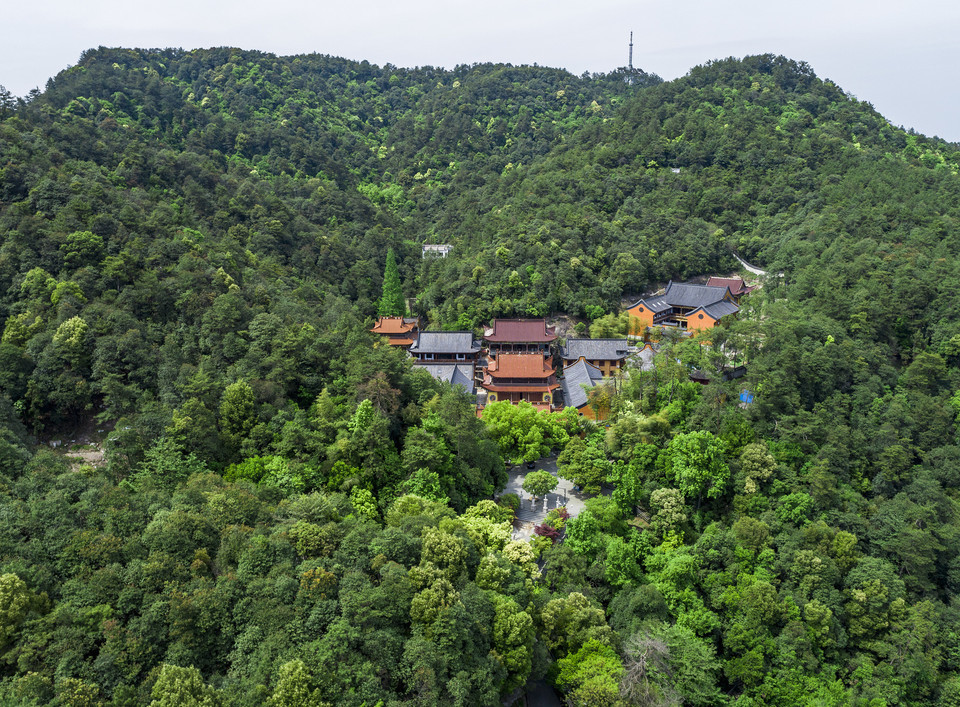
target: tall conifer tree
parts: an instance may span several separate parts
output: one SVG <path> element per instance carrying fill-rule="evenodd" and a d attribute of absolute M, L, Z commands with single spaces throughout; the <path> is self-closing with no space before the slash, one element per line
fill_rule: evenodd
<path fill-rule="evenodd" d="M 400 277 L 393 249 L 389 249 L 387 255 L 383 283 L 382 295 L 378 303 L 378 316 L 402 316 L 407 312 L 403 295 Z"/>

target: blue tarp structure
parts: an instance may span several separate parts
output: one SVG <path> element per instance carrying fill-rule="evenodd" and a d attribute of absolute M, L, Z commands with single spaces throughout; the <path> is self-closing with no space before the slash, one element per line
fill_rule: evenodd
<path fill-rule="evenodd" d="M 751 404 L 754 400 L 754 395 L 745 389 L 741 391 L 739 398 L 740 402 L 746 404 Z"/>

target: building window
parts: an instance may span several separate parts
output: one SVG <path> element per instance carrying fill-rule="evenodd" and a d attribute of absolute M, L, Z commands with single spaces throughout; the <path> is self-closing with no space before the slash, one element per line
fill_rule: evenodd
<path fill-rule="evenodd" d="M 705 318 L 704 317 L 704 316 L 701 312 L 699 315 L 698 313 L 698 318 L 701 319 Z"/>
<path fill-rule="evenodd" d="M 424 354 L 424 360 L 434 360 L 434 354 L 432 353 L 427 353 L 429 354 Z"/>
<path fill-rule="evenodd" d="M 465 360 L 466 359 L 466 355 L 464 354 L 456 354 L 456 360 L 461 361 Z"/>

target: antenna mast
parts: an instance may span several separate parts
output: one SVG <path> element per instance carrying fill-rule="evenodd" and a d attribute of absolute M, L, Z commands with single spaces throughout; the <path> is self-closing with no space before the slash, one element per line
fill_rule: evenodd
<path fill-rule="evenodd" d="M 628 67 L 631 72 L 633 71 L 633 60 L 632 62 L 633 54 L 633 33 L 631 30 L 630 34 L 629 53 Z"/>

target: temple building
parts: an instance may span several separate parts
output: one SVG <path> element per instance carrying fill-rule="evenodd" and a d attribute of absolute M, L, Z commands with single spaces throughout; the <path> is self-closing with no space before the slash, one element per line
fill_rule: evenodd
<path fill-rule="evenodd" d="M 476 394 L 475 369 L 472 364 L 440 363 L 435 364 L 418 364 L 418 368 L 422 368 L 438 381 L 445 382 L 453 386 L 460 385 L 472 396 Z"/>
<path fill-rule="evenodd" d="M 422 258 L 431 257 L 440 257 L 445 258 L 453 249 L 453 245 L 447 244 L 424 244 L 422 247 Z"/>
<path fill-rule="evenodd" d="M 486 393 L 486 402 L 508 401 L 515 404 L 524 401 L 528 402 L 541 409 L 550 410 L 553 404 L 554 391 L 560 387 L 548 356 L 538 353 L 501 353 L 490 359 L 481 386 Z"/>
<path fill-rule="evenodd" d="M 485 331 L 483 338 L 487 345 L 489 352 L 493 355 L 500 353 L 537 353 L 545 355 L 549 354 L 550 346 L 557 338 L 555 327 L 548 327 L 544 319 L 494 319 L 491 327 Z"/>
<path fill-rule="evenodd" d="M 757 286 L 747 286 L 742 277 L 730 278 L 710 277 L 706 284 L 711 287 L 727 287 L 730 291 L 739 306 L 742 297 L 754 290 Z"/>
<path fill-rule="evenodd" d="M 474 340 L 472 332 L 466 331 L 451 332 L 443 331 L 423 331 L 418 333 L 416 340 L 409 348 L 409 352 L 415 360 L 415 364 L 457 363 L 475 366 L 480 349 L 479 344 Z"/>
<path fill-rule="evenodd" d="M 386 336 L 388 345 L 408 348 L 413 344 L 419 332 L 419 318 L 408 318 L 396 316 L 378 317 L 376 324 L 370 331 L 376 334 Z"/>
<path fill-rule="evenodd" d="M 668 326 L 692 330 L 702 330 L 712 328 L 724 318 L 734 316 L 740 310 L 729 288 L 671 282 L 667 285 L 665 294 L 641 299 L 626 310 L 630 316 L 633 331 L 641 331 L 650 326 Z"/>
<path fill-rule="evenodd" d="M 604 376 L 599 368 L 589 363 L 581 357 L 574 363 L 564 368 L 562 386 L 564 407 L 575 407 L 579 413 L 590 419 L 603 420 L 609 416 L 609 399 L 598 398 L 592 405 L 588 391 L 602 385 L 609 385 L 612 381 Z"/>
<path fill-rule="evenodd" d="M 598 339 L 570 338 L 561 350 L 561 356 L 564 366 L 571 366 L 581 359 L 600 370 L 604 377 L 614 375 L 625 366 L 626 361 L 636 350 L 631 351 L 627 339 Z"/>

